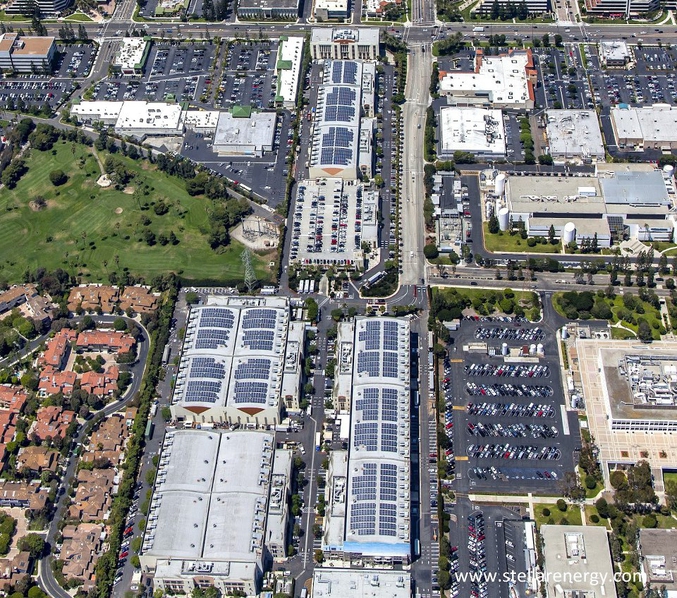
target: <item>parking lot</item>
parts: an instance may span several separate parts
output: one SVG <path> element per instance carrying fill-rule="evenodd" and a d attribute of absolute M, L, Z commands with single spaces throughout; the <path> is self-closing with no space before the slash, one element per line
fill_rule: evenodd
<path fill-rule="evenodd" d="M 210 80 L 209 75 L 216 48 L 211 42 L 204 43 L 175 45 L 168 43 L 157 43 L 152 47 L 142 78 L 134 78 L 106 79 L 97 83 L 94 89 L 96 99 L 101 100 L 116 101 L 131 100 L 192 102 L 199 103 Z"/>
<path fill-rule="evenodd" d="M 564 48 L 542 48 L 534 49 L 534 54 L 538 57 L 535 62 L 538 72 L 538 80 L 540 84 L 535 91 L 537 106 L 552 109 L 566 108 L 571 109 L 589 109 L 594 108 L 593 98 L 587 80 L 578 44 L 565 44 Z"/>
<path fill-rule="evenodd" d="M 0 81 L 0 103 L 8 110 L 16 109 L 26 111 L 32 106 L 40 108 L 47 103 L 53 111 L 75 90 L 74 81 L 52 79 L 46 80 L 41 76 L 34 75 L 16 80 L 7 79 Z"/>
<path fill-rule="evenodd" d="M 226 108 L 233 105 L 247 105 L 257 108 L 273 108 L 277 84 L 277 77 L 275 69 L 278 44 L 274 42 L 260 42 L 248 44 L 237 42 L 230 46 L 226 55 L 222 77 L 214 104 L 218 108 Z"/>
<path fill-rule="evenodd" d="M 54 64 L 53 75 L 59 78 L 72 77 L 76 78 L 81 77 L 86 77 L 89 73 L 94 63 L 97 52 L 97 47 L 93 44 L 75 44 L 73 45 L 58 45 L 56 59 Z"/>
<path fill-rule="evenodd" d="M 496 481 L 510 481 L 515 492 L 552 492 L 565 473 L 573 469 L 574 452 L 578 444 L 576 415 L 565 411 L 556 338 L 546 328 L 510 316 L 463 319 L 460 330 L 455 333 L 450 356 L 444 360 L 445 427 L 451 434 L 456 462 L 457 486 L 472 491 L 485 491 L 496 487 Z M 466 352 L 463 359 L 454 359 L 461 347 L 475 342 L 476 352 Z M 478 343 L 486 343 L 486 351 L 476 347 Z"/>

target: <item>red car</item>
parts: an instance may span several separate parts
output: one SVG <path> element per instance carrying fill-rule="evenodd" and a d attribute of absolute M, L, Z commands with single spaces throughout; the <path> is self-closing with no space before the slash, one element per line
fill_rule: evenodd
<path fill-rule="evenodd" d="M 124 551 L 120 553 L 119 558 L 119 559 L 123 559 L 127 557 L 129 553 L 128 551 Z"/>

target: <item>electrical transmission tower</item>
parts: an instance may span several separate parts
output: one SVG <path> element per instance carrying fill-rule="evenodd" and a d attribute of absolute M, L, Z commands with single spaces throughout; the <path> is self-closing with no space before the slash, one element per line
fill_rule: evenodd
<path fill-rule="evenodd" d="M 247 287 L 248 293 L 252 293 L 257 283 L 257 280 L 255 274 L 254 269 L 251 262 L 251 252 L 246 247 L 241 254 L 241 259 L 243 263 L 245 272 L 244 277 L 244 282 Z"/>

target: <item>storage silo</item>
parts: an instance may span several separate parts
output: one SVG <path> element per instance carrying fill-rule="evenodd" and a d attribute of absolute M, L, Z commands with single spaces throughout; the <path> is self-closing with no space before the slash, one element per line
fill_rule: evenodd
<path fill-rule="evenodd" d="M 504 207 L 499 210 L 498 215 L 499 225 L 499 229 L 504 232 L 509 229 L 510 221 L 510 212 L 508 208 Z"/>
<path fill-rule="evenodd" d="M 674 173 L 674 166 L 669 164 L 666 164 L 663 168 L 663 170 L 664 174 L 668 177 L 672 177 Z"/>
<path fill-rule="evenodd" d="M 505 191 L 506 175 L 504 174 L 500 174 L 495 178 L 494 187 L 494 194 L 500 197 L 504 195 Z"/>
<path fill-rule="evenodd" d="M 562 241 L 564 245 L 566 245 L 574 241 L 576 237 L 576 227 L 573 222 L 569 222 L 564 225 L 562 236 Z"/>

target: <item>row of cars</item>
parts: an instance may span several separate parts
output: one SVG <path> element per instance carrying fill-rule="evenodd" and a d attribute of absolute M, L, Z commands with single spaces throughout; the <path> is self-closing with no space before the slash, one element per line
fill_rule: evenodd
<path fill-rule="evenodd" d="M 488 467 L 475 467 L 470 469 L 470 474 L 478 479 L 487 480 L 490 478 L 493 480 L 525 479 L 544 480 L 557 480 L 559 476 L 555 471 L 536 469 L 532 469 L 526 468 L 520 469 L 520 475 L 516 475 L 516 472 L 507 471 L 502 468 L 498 468 L 494 466 Z"/>
<path fill-rule="evenodd" d="M 123 532 L 123 540 L 118 557 L 117 570 L 114 584 L 118 584 L 123 579 L 123 573 L 127 558 L 129 558 L 131 541 L 134 535 L 134 519 L 137 515 L 140 487 L 135 492 L 132 504 L 127 515 L 126 526 Z"/>
<path fill-rule="evenodd" d="M 544 331 L 537 327 L 533 328 L 517 328 L 495 327 L 478 327 L 475 333 L 475 338 L 482 340 L 490 339 L 505 340 L 528 341 L 530 342 L 542 340 L 544 337 Z"/>
<path fill-rule="evenodd" d="M 467 448 L 467 456 L 471 458 L 488 459 L 533 460 L 550 460 L 557 461 L 562 457 L 560 449 L 556 447 L 539 447 L 531 445 L 521 445 L 515 446 L 507 443 L 502 445 L 492 444 L 482 445 L 470 444 Z"/>
<path fill-rule="evenodd" d="M 466 385 L 466 391 L 471 396 L 496 396 L 527 397 L 539 397 L 544 398 L 552 396 L 554 392 L 552 386 L 544 385 L 503 384 L 479 384 L 468 382 Z"/>
<path fill-rule="evenodd" d="M 559 430 L 554 426 L 550 426 L 542 424 L 527 424 L 521 423 L 513 424 L 487 423 L 479 422 L 475 424 L 470 421 L 467 425 L 467 431 L 471 436 L 490 437 L 503 437 L 524 438 L 528 437 L 535 438 L 556 438 L 559 434 Z"/>
<path fill-rule="evenodd" d="M 550 418 L 554 417 L 555 413 L 553 406 L 546 404 L 539 404 L 531 403 L 527 404 L 507 403 L 490 403 L 486 402 L 480 403 L 476 403 L 468 402 L 466 409 L 468 414 L 475 415 L 497 417 L 516 417 L 523 418 L 527 417 L 538 418 Z"/>
<path fill-rule="evenodd" d="M 470 572 L 474 574 L 471 578 L 471 587 L 470 598 L 487 598 L 488 594 L 488 579 L 486 575 L 487 570 L 486 559 L 486 553 L 485 538 L 486 540 L 484 517 L 482 511 L 477 511 L 468 515 L 468 542 L 469 564 Z"/>
<path fill-rule="evenodd" d="M 465 374 L 472 377 L 484 376 L 505 377 L 535 377 L 550 376 L 550 371 L 548 366 L 534 365 L 524 365 L 508 364 L 504 365 L 484 364 L 475 363 L 470 365 L 465 366 Z"/>

